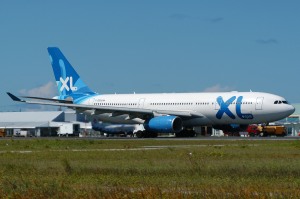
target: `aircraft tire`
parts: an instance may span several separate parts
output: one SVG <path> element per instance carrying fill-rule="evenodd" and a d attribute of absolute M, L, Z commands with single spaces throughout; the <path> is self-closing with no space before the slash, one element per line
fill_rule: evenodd
<path fill-rule="evenodd" d="M 144 133 L 142 132 L 144 131 L 137 131 L 136 133 L 136 137 L 139 138 L 143 138 Z"/>

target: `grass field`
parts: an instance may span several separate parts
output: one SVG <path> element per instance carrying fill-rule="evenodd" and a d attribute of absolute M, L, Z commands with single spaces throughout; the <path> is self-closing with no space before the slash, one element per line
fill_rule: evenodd
<path fill-rule="evenodd" d="M 254 140 L 166 140 L 125 140 L 49 139 L 27 139 L 21 140 L 5 139 L 0 141 L 0 198 L 7 198 L 300 198 L 300 142 L 296 140 L 292 141 Z"/>

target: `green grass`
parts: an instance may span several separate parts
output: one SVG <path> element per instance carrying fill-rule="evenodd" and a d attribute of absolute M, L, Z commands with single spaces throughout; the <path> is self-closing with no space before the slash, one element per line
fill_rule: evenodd
<path fill-rule="evenodd" d="M 0 198 L 300 198 L 300 141 L 286 141 L 240 140 L 236 141 L 226 140 L 136 140 L 122 140 L 50 139 L 14 140 L 5 139 L 0 141 Z M 146 150 L 152 146 L 163 146 L 163 148 Z"/>

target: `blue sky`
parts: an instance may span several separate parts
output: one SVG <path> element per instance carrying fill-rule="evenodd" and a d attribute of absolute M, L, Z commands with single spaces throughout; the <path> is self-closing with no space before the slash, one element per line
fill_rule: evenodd
<path fill-rule="evenodd" d="M 53 74 L 46 48 L 50 46 L 56 46 L 60 48 L 84 80 L 91 88 L 100 93 L 128 93 L 227 91 L 235 90 L 240 91 L 258 91 L 274 93 L 283 96 L 292 103 L 300 102 L 299 90 L 300 56 L 300 1 L 278 1 L 274 0 L 264 1 L 259 0 L 247 1 L 215 1 L 211 0 L 203 1 L 180 1 L 176 0 L 164 1 L 88 1 L 57 1 L 35 1 L 31 0 L 21 1 L 6 0 L 1 2 L 0 11 L 0 52 L 1 64 L 0 93 L 0 110 L 5 111 L 15 110 L 21 108 L 8 98 L 6 91 L 21 95 L 31 95 L 49 97 L 56 94 Z"/>

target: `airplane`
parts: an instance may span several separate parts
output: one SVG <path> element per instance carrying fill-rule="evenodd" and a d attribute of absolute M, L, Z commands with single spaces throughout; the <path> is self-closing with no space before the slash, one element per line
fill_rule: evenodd
<path fill-rule="evenodd" d="M 244 129 L 250 124 L 254 124 L 267 123 L 280 120 L 287 117 L 293 113 L 296 109 L 284 98 L 274 94 L 263 92 L 210 92 L 188 93 L 173 93 L 125 94 L 100 94 L 95 92 L 87 86 L 60 50 L 58 47 L 48 47 L 48 51 L 58 89 L 59 95 L 52 98 L 48 98 L 28 96 L 18 97 L 8 92 L 7 93 L 14 101 L 32 104 L 52 105 L 71 108 L 80 113 L 92 116 L 100 121 L 111 123 L 124 124 L 140 124 L 144 127 L 144 131 L 138 131 L 136 137 L 156 137 L 158 133 L 175 133 L 176 136 L 194 136 L 193 128 L 199 126 L 211 126 L 216 129 L 227 131 L 231 130 L 237 127 Z"/>
<path fill-rule="evenodd" d="M 136 132 L 140 130 L 144 130 L 145 129 L 141 127 L 140 124 L 117 124 L 105 123 L 101 121 L 94 119 L 92 122 L 92 129 L 96 131 L 98 131 L 105 134 L 107 137 L 112 136 L 118 135 L 119 136 L 128 136 L 132 137 Z"/>

